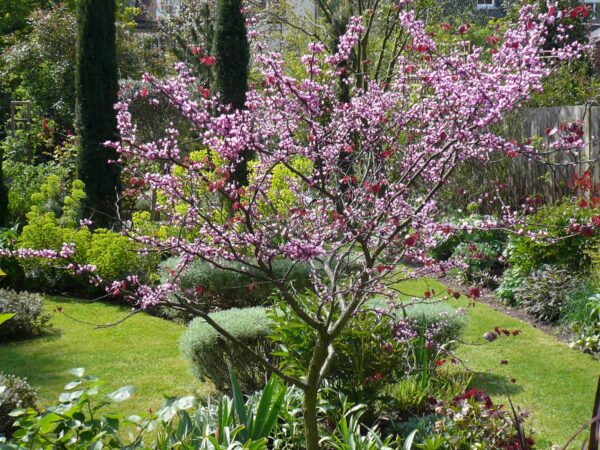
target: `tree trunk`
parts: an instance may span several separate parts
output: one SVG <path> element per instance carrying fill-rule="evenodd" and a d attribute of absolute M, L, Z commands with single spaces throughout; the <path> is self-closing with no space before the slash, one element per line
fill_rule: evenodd
<path fill-rule="evenodd" d="M 307 388 L 304 394 L 304 406 L 303 410 L 306 441 L 306 450 L 319 450 L 319 439 L 317 413 L 318 401 L 318 395 L 321 379 L 321 372 L 328 355 L 329 336 L 320 334 L 318 338 L 310 361 L 307 379 Z"/>

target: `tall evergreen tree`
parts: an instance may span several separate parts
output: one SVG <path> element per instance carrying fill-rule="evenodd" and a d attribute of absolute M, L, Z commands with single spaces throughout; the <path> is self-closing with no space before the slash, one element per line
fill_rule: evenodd
<path fill-rule="evenodd" d="M 118 83 L 116 48 L 116 0 L 78 0 L 77 19 L 78 23 L 76 103 L 77 127 L 79 142 L 78 165 L 78 176 L 86 185 L 86 214 L 91 215 L 95 227 L 109 227 L 115 222 L 117 194 L 120 188 L 120 169 L 114 164 L 109 164 L 109 160 L 117 160 L 116 152 L 103 146 L 104 141 L 116 139 L 116 116 L 113 106 L 117 101 Z"/>
<path fill-rule="evenodd" d="M 1 150 L 0 153 L 0 227 L 8 225 L 8 192 L 6 187 L 4 184 L 2 165 L 2 161 L 3 157 Z"/>
<path fill-rule="evenodd" d="M 212 50 L 216 60 L 214 80 L 214 86 L 219 93 L 223 102 L 235 109 L 243 109 L 245 104 L 248 86 L 249 48 L 245 23 L 245 18 L 241 11 L 241 0 L 218 0 L 214 31 L 214 41 Z M 247 165 L 250 154 L 246 153 L 242 162 L 237 168 L 233 176 L 239 186 L 247 184 L 248 175 Z"/>

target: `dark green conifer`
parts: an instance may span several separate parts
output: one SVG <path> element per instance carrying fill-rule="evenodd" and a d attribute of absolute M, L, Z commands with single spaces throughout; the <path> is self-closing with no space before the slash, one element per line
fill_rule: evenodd
<path fill-rule="evenodd" d="M 214 31 L 214 42 L 212 48 L 213 54 L 216 58 L 214 81 L 214 88 L 220 95 L 223 103 L 230 106 L 234 109 L 243 109 L 245 104 L 248 86 L 249 48 L 245 23 L 245 18 L 241 10 L 242 5 L 240 0 L 218 0 Z M 251 156 L 247 151 L 242 162 L 237 168 L 234 174 L 234 178 L 239 185 L 247 185 L 247 162 Z"/>
<path fill-rule="evenodd" d="M 102 144 L 109 140 L 115 140 L 117 135 L 114 105 L 117 101 L 118 89 L 118 78 L 116 48 L 116 0 L 77 0 L 77 21 L 78 25 L 76 99 L 77 129 L 79 140 L 78 165 L 78 176 L 85 184 L 87 197 L 85 214 L 91 216 L 95 227 L 110 227 L 116 222 L 116 202 L 120 185 L 120 171 L 117 165 L 108 162 L 117 159 L 117 153 L 112 149 L 107 148 Z"/>

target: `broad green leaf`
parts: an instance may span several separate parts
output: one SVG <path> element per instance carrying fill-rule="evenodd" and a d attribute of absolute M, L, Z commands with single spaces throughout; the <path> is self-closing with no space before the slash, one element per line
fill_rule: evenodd
<path fill-rule="evenodd" d="M 229 371 L 232 387 L 234 406 L 237 413 L 240 424 L 247 424 L 247 418 L 246 409 L 244 401 L 242 392 L 237 378 L 231 366 L 228 367 Z M 245 429 L 243 429 L 241 433 L 244 441 L 247 440 L 248 437 Z"/>
<path fill-rule="evenodd" d="M 81 381 L 74 381 L 70 382 L 66 385 L 65 385 L 64 389 L 67 390 L 71 390 L 77 387 L 81 384 Z"/>
<path fill-rule="evenodd" d="M 83 368 L 73 368 L 69 370 L 69 373 L 79 378 L 80 378 L 84 375 L 85 371 L 85 369 Z"/>
<path fill-rule="evenodd" d="M 27 413 L 27 410 L 22 408 L 17 408 L 9 413 L 9 416 L 12 417 L 18 417 L 22 416 Z"/>
<path fill-rule="evenodd" d="M 5 322 L 9 320 L 14 317 L 15 314 L 3 313 L 4 314 L 0 314 L 0 325 Z"/>
<path fill-rule="evenodd" d="M 406 450 L 411 450 L 414 439 L 418 431 L 418 429 L 416 429 L 412 431 L 406 439 L 404 443 L 403 449 Z"/>
<path fill-rule="evenodd" d="M 132 394 L 137 390 L 133 385 L 127 385 L 129 386 L 124 386 L 111 393 L 106 396 L 109 400 L 116 402 L 121 402 L 126 400 L 130 398 Z"/>
<path fill-rule="evenodd" d="M 196 399 L 192 396 L 189 396 L 178 399 L 177 404 L 178 409 L 183 410 L 188 409 L 194 406 L 195 400 Z"/>

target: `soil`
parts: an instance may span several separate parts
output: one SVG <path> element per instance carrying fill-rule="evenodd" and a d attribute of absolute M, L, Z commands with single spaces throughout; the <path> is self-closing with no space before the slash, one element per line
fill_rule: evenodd
<path fill-rule="evenodd" d="M 498 311 L 504 314 L 522 321 L 563 342 L 570 343 L 573 339 L 574 335 L 569 330 L 559 326 L 542 323 L 536 320 L 527 314 L 525 310 L 510 307 L 503 304 L 497 300 L 490 289 L 481 288 L 481 294 L 478 301 L 485 304 Z M 466 295 L 468 288 L 455 278 L 447 275 L 441 275 L 436 278 L 447 287 Z"/>

